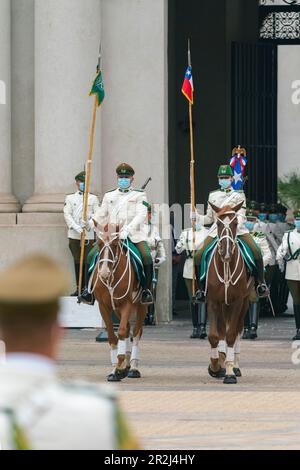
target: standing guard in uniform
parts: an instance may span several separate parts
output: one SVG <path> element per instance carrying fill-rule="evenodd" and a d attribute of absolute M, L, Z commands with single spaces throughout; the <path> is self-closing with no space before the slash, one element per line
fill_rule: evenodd
<path fill-rule="evenodd" d="M 147 241 L 151 254 L 153 260 L 154 268 L 153 284 L 152 288 L 153 298 L 154 302 L 156 302 L 156 292 L 159 274 L 159 270 L 161 266 L 166 260 L 166 253 L 163 241 L 160 235 L 159 230 L 156 224 L 152 223 L 153 209 L 151 204 L 146 203 L 147 211 L 147 220 L 145 226 L 145 230 Z M 146 325 L 153 325 L 155 321 L 155 304 L 148 305 L 148 312 L 145 321 Z"/>
<path fill-rule="evenodd" d="M 78 290 L 80 265 L 81 243 L 81 237 L 83 229 L 82 225 L 84 194 L 86 173 L 81 171 L 75 178 L 77 190 L 74 194 L 71 194 L 66 197 L 64 208 L 64 215 L 65 221 L 68 227 L 68 231 L 69 247 L 73 257 L 75 269 L 75 273 L 77 289 L 72 295 L 77 297 L 79 294 Z M 86 232 L 85 255 L 85 260 L 95 241 L 95 237 L 94 233 L 89 226 L 89 222 L 96 213 L 100 206 L 100 203 L 98 197 L 92 194 L 88 194 L 88 208 Z M 88 280 L 88 267 L 85 261 L 83 269 L 83 291 L 86 291 Z"/>
<path fill-rule="evenodd" d="M 193 327 L 193 331 L 190 337 L 192 339 L 205 339 L 207 336 L 206 332 L 207 314 L 207 308 L 206 303 L 203 302 L 199 305 L 193 302 L 193 289 L 194 267 L 193 261 L 195 250 L 199 249 L 199 248 L 206 238 L 208 231 L 205 227 L 196 224 L 195 237 L 195 247 L 193 242 L 194 236 L 192 228 L 184 230 L 181 234 L 176 246 L 176 251 L 180 256 L 185 250 L 186 256 L 186 260 L 184 265 L 183 276 L 186 286 L 189 298 L 192 321 Z"/>
<path fill-rule="evenodd" d="M 272 259 L 272 255 L 265 234 L 261 232 L 256 232 L 254 229 L 255 225 L 257 222 L 257 212 L 249 208 L 246 213 L 247 220 L 245 225 L 250 234 L 262 253 L 264 267 L 268 266 Z M 251 300 L 249 310 L 245 318 L 244 325 L 244 330 L 243 339 L 251 339 L 253 340 L 257 338 L 257 334 L 259 315 L 259 299 L 257 298 L 255 299 Z M 253 202 L 251 205 L 253 206 Z"/>
<path fill-rule="evenodd" d="M 93 218 L 97 224 L 104 226 L 108 224 L 112 224 L 120 227 L 120 239 L 124 241 L 129 238 L 139 251 L 142 259 L 146 280 L 146 284 L 143 289 L 141 302 L 145 305 L 149 305 L 153 304 L 152 286 L 153 274 L 153 260 L 148 246 L 147 239 L 144 229 L 144 225 L 147 215 L 147 197 L 145 191 L 134 189 L 133 185 L 135 172 L 133 168 L 126 163 L 122 163 L 116 168 L 118 188 L 106 193 L 103 198 L 102 205 Z M 92 220 L 89 227 L 95 227 Z"/>
<path fill-rule="evenodd" d="M 286 272 L 285 276 L 293 299 L 293 305 L 297 332 L 293 340 L 300 340 L 300 210 L 294 211 L 295 225 L 295 229 L 284 234 L 282 243 L 279 248 L 277 254 L 277 258 L 281 271 L 284 272 L 286 263 Z"/>
<path fill-rule="evenodd" d="M 260 251 L 257 247 L 245 226 L 246 198 L 243 190 L 236 191 L 232 189 L 233 173 L 230 165 L 223 165 L 219 167 L 218 176 L 220 189 L 210 193 L 208 202 L 220 208 L 227 206 L 237 206 L 242 203 L 243 205 L 237 214 L 238 218 L 238 224 L 237 235 L 248 245 L 252 252 L 255 260 L 257 271 L 257 293 L 260 298 L 269 296 L 269 290 L 265 282 L 263 260 Z M 197 279 L 199 283 L 199 289 L 195 297 L 195 302 L 203 302 L 205 299 L 205 287 L 202 282 L 199 282 L 200 276 L 200 268 L 202 256 L 206 248 L 217 236 L 216 214 L 209 203 L 206 215 L 192 214 L 192 219 L 203 225 L 208 225 L 213 224 L 200 250 L 196 253 L 195 260 Z"/>
<path fill-rule="evenodd" d="M 272 260 L 267 267 L 266 272 L 266 279 L 268 287 L 270 288 L 272 284 L 274 277 L 276 273 L 276 255 L 279 245 L 271 231 L 270 224 L 268 220 L 270 209 L 265 203 L 261 203 L 259 206 L 258 220 L 254 228 L 254 231 L 264 233 L 267 239 L 272 256 Z M 261 306 L 266 313 L 270 314 L 270 309 L 269 304 L 261 305 Z M 273 307 L 278 307 L 275 303 Z"/>
<path fill-rule="evenodd" d="M 59 380 L 56 371 L 56 364 L 62 333 L 59 323 L 59 297 L 65 294 L 69 286 L 68 278 L 58 265 L 47 257 L 34 255 L 19 262 L 0 275 L 0 321 L 1 335 L 6 347 L 6 363 L 0 367 L 0 438 L 1 450 L 136 450 L 138 445 L 129 433 L 128 429 L 113 393 L 101 387 L 83 382 L 74 382 L 64 383 Z"/>

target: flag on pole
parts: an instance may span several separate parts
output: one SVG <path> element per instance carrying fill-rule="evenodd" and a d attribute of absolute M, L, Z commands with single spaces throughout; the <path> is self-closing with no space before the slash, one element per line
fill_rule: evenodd
<path fill-rule="evenodd" d="M 188 66 L 185 77 L 184 82 L 182 88 L 182 92 L 191 104 L 194 104 L 193 93 L 194 95 L 194 88 L 193 83 L 192 70 L 190 66 Z"/>
<path fill-rule="evenodd" d="M 233 181 L 232 186 L 234 190 L 238 190 L 242 189 L 245 182 L 244 180 L 244 176 L 245 170 L 247 163 L 247 153 L 245 149 L 240 146 L 238 146 L 238 148 L 233 149 L 231 161 L 230 159 L 230 165 L 233 171 L 234 176 L 234 180 Z"/>
<path fill-rule="evenodd" d="M 104 84 L 103 83 L 102 71 L 100 69 L 94 81 L 90 92 L 90 96 L 95 95 L 97 96 L 98 104 L 98 106 L 100 106 L 104 100 L 105 96 Z"/>

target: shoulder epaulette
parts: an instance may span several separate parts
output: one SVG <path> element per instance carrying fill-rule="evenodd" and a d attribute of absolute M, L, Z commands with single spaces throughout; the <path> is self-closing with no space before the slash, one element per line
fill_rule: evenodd
<path fill-rule="evenodd" d="M 116 191 L 117 188 L 110 190 L 105 193 L 110 193 Z"/>
<path fill-rule="evenodd" d="M 217 190 L 212 191 L 208 194 L 212 194 L 220 191 L 218 188 Z"/>
<path fill-rule="evenodd" d="M 143 193 L 146 191 L 144 190 L 138 189 L 134 189 L 133 191 Z"/>

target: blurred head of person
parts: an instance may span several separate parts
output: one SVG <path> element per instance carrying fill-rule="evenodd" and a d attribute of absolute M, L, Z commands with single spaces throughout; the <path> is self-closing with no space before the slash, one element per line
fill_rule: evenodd
<path fill-rule="evenodd" d="M 0 339 L 4 340 L 6 353 L 22 353 L 42 355 L 55 360 L 58 352 L 58 348 L 62 333 L 58 318 L 59 310 L 59 297 L 65 294 L 69 286 L 69 281 L 68 277 L 58 264 L 48 257 L 41 255 L 34 255 L 20 261 L 0 274 Z"/>

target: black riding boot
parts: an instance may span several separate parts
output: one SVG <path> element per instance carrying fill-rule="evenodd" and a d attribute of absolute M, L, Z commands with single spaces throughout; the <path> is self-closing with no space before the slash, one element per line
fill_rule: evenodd
<path fill-rule="evenodd" d="M 196 283 L 198 289 L 193 298 L 193 303 L 197 304 L 205 302 L 205 282 L 201 281 L 200 280 L 200 265 L 195 265 Z"/>
<path fill-rule="evenodd" d="M 199 338 L 202 339 L 206 339 L 207 335 L 206 331 L 207 315 L 207 304 L 202 302 L 199 306 L 199 314 L 200 318 L 199 319 L 200 325 Z"/>
<path fill-rule="evenodd" d="M 83 267 L 83 286 L 81 294 L 81 296 L 80 296 L 83 302 L 89 305 L 94 305 L 95 301 L 94 295 L 88 292 L 88 271 L 89 267 L 88 264 L 85 263 Z"/>
<path fill-rule="evenodd" d="M 259 298 L 264 298 L 269 296 L 270 295 L 270 291 L 267 285 L 266 284 L 264 274 L 264 269 L 263 260 L 264 259 L 260 258 L 256 260 L 257 276 L 258 281 L 257 290 L 257 294 Z"/>
<path fill-rule="evenodd" d="M 152 264 L 150 265 L 146 265 L 144 266 L 144 270 L 146 278 L 146 288 L 143 290 L 141 303 L 144 305 L 150 305 L 154 303 L 152 292 L 151 290 L 153 277 L 153 266 Z"/>
<path fill-rule="evenodd" d="M 193 330 L 192 334 L 189 338 L 194 339 L 199 338 L 199 320 L 198 309 L 198 305 L 194 304 L 195 303 L 190 303 L 191 317 L 192 318 Z"/>
<path fill-rule="evenodd" d="M 250 320 L 249 309 L 244 320 L 244 331 L 242 339 L 246 340 L 250 339 Z"/>
<path fill-rule="evenodd" d="M 257 338 L 257 333 L 259 314 L 259 302 L 255 303 L 251 303 L 249 312 L 251 313 L 249 315 L 250 319 L 250 339 L 253 340 Z"/>
<path fill-rule="evenodd" d="M 74 263 L 75 270 L 76 284 L 76 291 L 70 295 L 72 296 L 70 297 L 77 297 L 78 295 L 79 276 L 80 268 L 80 264 L 78 263 Z"/>
<path fill-rule="evenodd" d="M 296 335 L 293 339 L 293 341 L 297 341 L 300 340 L 300 306 L 298 305 L 294 305 L 294 312 L 295 316 L 296 328 L 297 330 Z"/>

